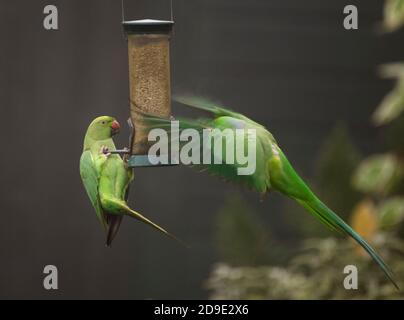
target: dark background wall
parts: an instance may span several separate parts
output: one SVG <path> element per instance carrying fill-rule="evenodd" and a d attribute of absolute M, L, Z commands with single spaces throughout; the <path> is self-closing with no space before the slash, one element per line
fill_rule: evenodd
<path fill-rule="evenodd" d="M 204 280 L 217 258 L 212 244 L 213 218 L 225 195 L 234 188 L 213 178 L 182 167 L 158 169 L 138 169 L 131 193 L 131 206 L 168 228 L 193 247 L 187 250 L 143 225 L 126 219 L 112 249 L 105 248 L 103 234 L 81 184 L 78 168 L 83 136 L 89 122 L 100 114 L 114 115 L 123 123 L 128 116 L 128 85 L 126 44 L 122 35 L 120 1 L 104 0 L 5 1 L 0 0 L 0 104 L 3 139 L 0 161 L 0 298 L 205 298 Z M 323 138 L 338 121 L 346 122 L 355 141 L 364 153 L 375 150 L 379 137 L 368 121 L 369 115 L 392 84 L 377 78 L 375 67 L 381 63 L 402 59 L 402 34 L 376 36 L 374 28 L 381 18 L 382 1 L 266 0 L 174 0 L 175 30 L 172 42 L 172 75 L 173 91 L 188 91 L 213 97 L 267 125 L 303 176 L 313 174 L 313 162 Z M 169 18 L 168 1 L 127 1 L 128 18 Z M 247 195 L 269 223 L 278 224 L 282 236 L 282 212 L 277 210 L 279 196 L 274 195 L 261 204 L 256 195 Z M 42 270 L 47 263 L 59 267 L 60 290 L 48 293 L 42 286 Z M 60 31 L 45 31 L 42 26 L 43 8 L 47 4 L 58 5 Z M 347 31 L 342 28 L 343 8 L 347 4 L 357 4 L 359 11 L 359 31 Z M 126 143 L 127 137 L 124 131 L 116 140 L 121 147 Z"/>

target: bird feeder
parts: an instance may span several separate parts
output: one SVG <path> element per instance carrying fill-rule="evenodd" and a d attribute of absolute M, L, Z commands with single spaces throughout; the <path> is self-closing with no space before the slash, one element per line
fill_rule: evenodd
<path fill-rule="evenodd" d="M 132 155 L 128 162 L 129 166 L 151 166 L 147 154 L 150 146 L 148 142 L 148 131 L 142 120 L 144 114 L 149 114 L 161 117 L 170 118 L 171 112 L 170 58 L 169 42 L 174 21 L 153 20 L 147 19 L 143 20 L 124 21 L 122 24 L 127 37 L 128 47 L 129 71 L 130 103 L 130 115 L 134 128 L 131 150 Z"/>

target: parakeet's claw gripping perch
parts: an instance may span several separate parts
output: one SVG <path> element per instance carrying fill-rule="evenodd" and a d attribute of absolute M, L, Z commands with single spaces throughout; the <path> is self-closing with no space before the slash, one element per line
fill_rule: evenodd
<path fill-rule="evenodd" d="M 100 150 L 100 154 L 102 154 L 106 156 L 107 157 L 109 157 L 111 154 L 111 152 L 110 152 L 108 147 L 104 146 L 101 146 Z"/>

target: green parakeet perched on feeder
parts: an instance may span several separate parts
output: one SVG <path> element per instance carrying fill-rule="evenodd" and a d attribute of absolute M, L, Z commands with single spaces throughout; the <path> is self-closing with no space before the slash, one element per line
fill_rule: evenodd
<path fill-rule="evenodd" d="M 202 98 L 189 97 L 177 97 L 175 100 L 185 105 L 205 111 L 210 113 L 211 117 L 194 119 L 184 118 L 175 118 L 179 123 L 179 132 L 183 132 L 187 129 L 196 129 L 199 134 L 197 141 L 205 141 L 201 144 L 212 143 L 212 138 L 206 142 L 203 136 L 208 128 L 212 133 L 218 129 L 222 132 L 227 129 L 233 130 L 242 129 L 246 132 L 250 129 L 256 130 L 256 139 L 251 141 L 249 133 L 245 133 L 242 139 L 255 142 L 256 164 L 255 172 L 249 175 L 238 175 L 238 169 L 242 166 L 235 160 L 233 164 L 223 163 L 219 164 L 199 162 L 195 167 L 209 172 L 226 180 L 247 186 L 263 194 L 273 189 L 294 200 L 331 229 L 352 237 L 358 244 L 364 248 L 380 267 L 393 284 L 398 288 L 391 271 L 382 259 L 370 245 L 334 212 L 323 203 L 311 190 L 295 171 L 273 136 L 264 126 L 239 113 L 231 111 L 203 99 Z M 150 129 L 159 128 L 172 133 L 173 127 L 170 120 L 148 115 L 143 115 Z M 222 153 L 225 154 L 226 145 L 223 141 Z M 209 146 L 206 150 L 213 150 Z"/>
<path fill-rule="evenodd" d="M 110 246 L 119 229 L 123 216 L 129 216 L 147 224 L 169 236 L 175 238 L 164 229 L 129 207 L 126 201 L 128 196 L 128 188 L 130 183 L 133 179 L 133 170 L 127 167 L 120 155 L 110 153 L 116 150 L 112 136 L 119 132 L 120 126 L 118 122 L 112 117 L 106 116 L 101 116 L 92 121 L 88 128 L 84 141 L 83 152 L 80 161 L 80 174 L 85 188 L 98 218 L 106 232 L 106 245 Z"/>

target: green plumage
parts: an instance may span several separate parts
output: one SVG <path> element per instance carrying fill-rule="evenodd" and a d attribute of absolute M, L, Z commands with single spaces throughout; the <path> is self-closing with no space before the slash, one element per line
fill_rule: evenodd
<path fill-rule="evenodd" d="M 175 238 L 164 229 L 130 208 L 126 202 L 128 194 L 128 188 L 130 183 L 133 179 L 133 170 L 127 167 L 122 158 L 118 155 L 108 153 L 116 149 L 111 136 L 119 130 L 119 125 L 113 117 L 102 116 L 95 119 L 90 125 L 87 131 L 84 141 L 83 152 L 80 161 L 80 173 L 83 183 L 97 216 L 106 232 L 106 243 L 108 247 L 114 238 L 119 229 L 120 224 L 124 215 L 130 216 L 151 226 L 169 236 Z"/>
<path fill-rule="evenodd" d="M 201 164 L 195 165 L 202 170 L 205 170 L 226 180 L 245 185 L 263 194 L 271 190 L 275 190 L 296 201 L 322 222 L 332 229 L 350 236 L 363 247 L 381 268 L 394 285 L 398 288 L 393 278 L 392 272 L 382 259 L 369 244 L 335 213 L 317 198 L 307 185 L 298 175 L 278 145 L 271 133 L 263 126 L 241 114 L 231 111 L 199 98 L 189 97 L 177 97 L 177 101 L 185 105 L 209 112 L 213 117 L 194 119 L 178 119 L 181 131 L 190 128 L 196 129 L 201 135 L 201 142 L 203 129 L 229 129 L 234 131 L 238 129 L 256 129 L 256 171 L 251 175 L 237 175 L 237 169 L 243 166 L 238 163 L 230 164 Z M 171 124 L 169 120 L 163 119 L 145 114 L 146 121 L 150 128 L 162 128 L 170 131 Z M 244 137 L 246 141 L 251 140 L 247 132 Z M 215 135 L 212 130 L 211 136 Z"/>

